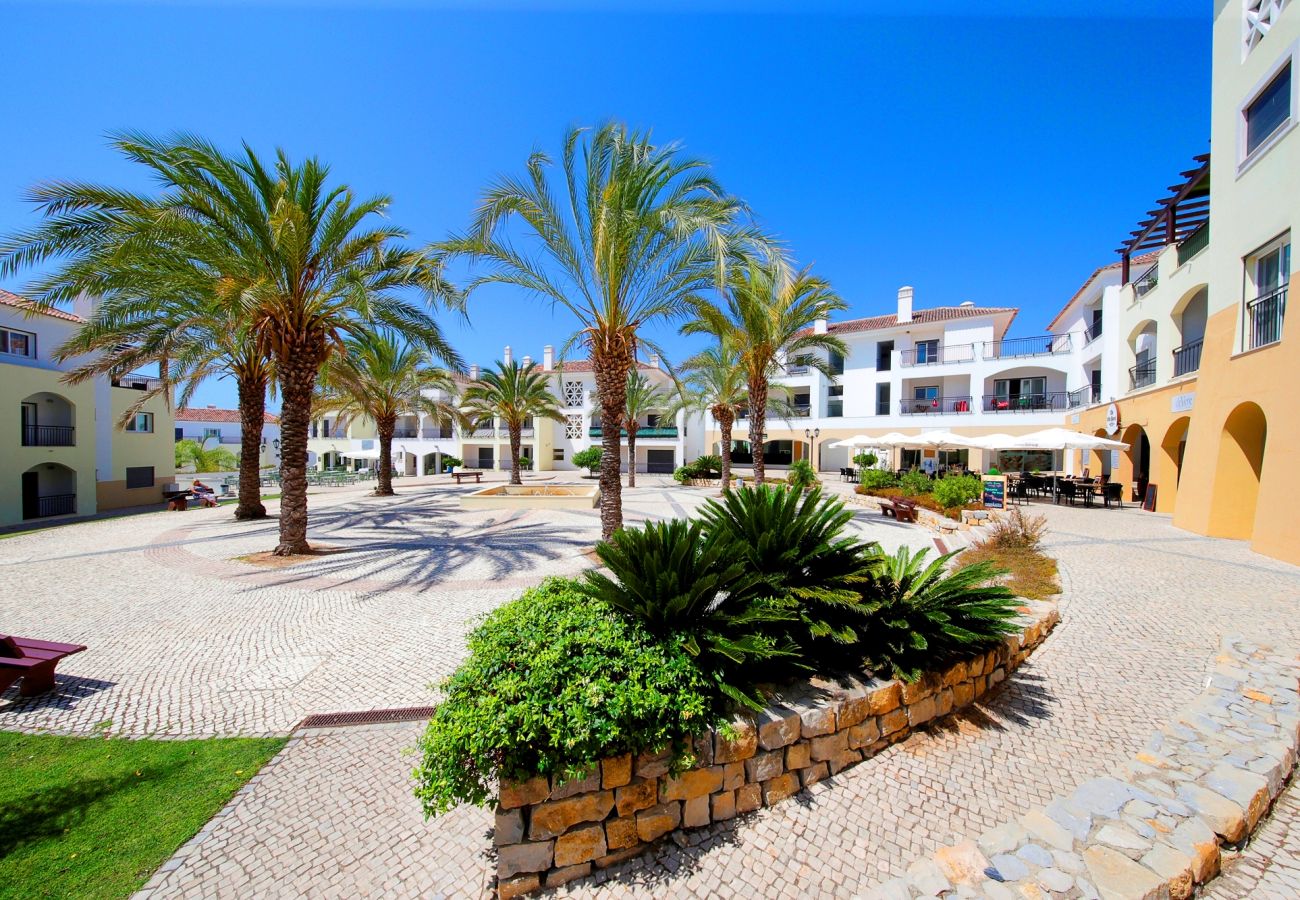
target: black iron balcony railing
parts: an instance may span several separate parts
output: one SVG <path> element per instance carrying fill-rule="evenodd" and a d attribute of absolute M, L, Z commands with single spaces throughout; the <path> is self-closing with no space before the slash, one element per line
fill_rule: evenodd
<path fill-rule="evenodd" d="M 1102 321 L 1098 319 L 1084 331 L 1084 343 L 1086 344 L 1096 340 L 1103 332 Z"/>
<path fill-rule="evenodd" d="M 1156 379 L 1156 360 L 1147 360 L 1129 368 L 1131 390 L 1136 390 L 1154 384 Z"/>
<path fill-rule="evenodd" d="M 1140 275 L 1133 282 L 1134 289 L 1136 297 L 1141 297 L 1158 285 L 1158 261 Z"/>
<path fill-rule="evenodd" d="M 1206 220 L 1178 244 L 1178 264 L 1182 265 L 1207 247 L 1209 242 L 1209 220 Z"/>
<path fill-rule="evenodd" d="M 1032 357 L 1068 353 L 1072 347 L 1071 335 L 1065 334 L 1019 338 L 985 342 L 983 355 L 985 359 L 1004 359 L 1020 357 Z"/>
<path fill-rule="evenodd" d="M 1247 349 L 1253 349 L 1280 341 L 1285 313 L 1287 286 L 1284 285 L 1247 303 Z"/>
<path fill-rule="evenodd" d="M 1179 376 L 1199 371 L 1202 350 L 1203 340 L 1198 339 L 1175 349 L 1173 353 L 1174 375 Z"/>
<path fill-rule="evenodd" d="M 1069 393 L 1069 408 L 1076 408 L 1099 403 L 1101 402 L 1101 391 L 1100 386 L 1093 385 L 1089 385 L 1078 389 Z"/>
<path fill-rule="evenodd" d="M 971 412 L 972 396 L 944 396 L 938 397 L 905 399 L 899 401 L 900 413 L 905 415 L 920 414 L 940 414 L 967 413 Z"/>
<path fill-rule="evenodd" d="M 637 438 L 671 438 L 675 439 L 678 435 L 678 429 L 674 426 L 640 426 L 637 430 Z M 602 431 L 599 426 L 592 426 L 589 430 L 589 437 L 602 437 Z M 627 437 L 626 429 L 620 429 L 620 436 Z"/>
<path fill-rule="evenodd" d="M 161 379 L 142 375 L 133 374 L 111 379 L 111 386 L 116 387 L 144 391 L 150 391 L 159 388 L 162 384 Z"/>
<path fill-rule="evenodd" d="M 795 376 L 808 374 L 810 367 L 806 364 L 795 363 L 785 366 L 785 374 L 789 376 Z"/>
<path fill-rule="evenodd" d="M 419 437 L 419 428 L 395 428 L 393 434 L 394 438 L 410 439 Z"/>
<path fill-rule="evenodd" d="M 59 426 L 23 425 L 22 430 L 22 446 L 65 447 L 75 446 L 75 428 L 70 426 Z"/>
<path fill-rule="evenodd" d="M 53 516 L 74 514 L 76 510 L 76 494 L 60 494 L 38 497 L 36 517 L 41 518 Z"/>
<path fill-rule="evenodd" d="M 970 344 L 936 347 L 921 347 L 900 351 L 900 366 L 907 367 L 968 362 L 975 361 L 975 344 Z"/>
<path fill-rule="evenodd" d="M 1023 393 L 1016 395 L 1002 395 L 996 394 L 983 396 L 983 411 L 998 413 L 1005 412 L 1038 412 L 1069 409 L 1070 395 L 1067 391 L 1048 392 Z"/>

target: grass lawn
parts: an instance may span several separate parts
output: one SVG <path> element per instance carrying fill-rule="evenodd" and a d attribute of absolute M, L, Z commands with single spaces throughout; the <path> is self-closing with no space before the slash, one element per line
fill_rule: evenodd
<path fill-rule="evenodd" d="M 1057 565 L 1055 560 L 1035 550 L 1024 548 L 1002 547 L 987 544 L 974 546 L 966 550 L 958 557 L 957 562 L 963 565 L 988 562 L 996 568 L 1008 571 L 1001 581 L 1017 596 L 1039 600 L 1047 599 L 1060 593 Z"/>
<path fill-rule="evenodd" d="M 139 888 L 168 857 L 203 826 L 247 780 L 285 744 L 283 739 L 217 739 L 165 741 L 38 736 L 0 732 L 0 859 L 0 898 L 41 897 L 122 898 Z"/>

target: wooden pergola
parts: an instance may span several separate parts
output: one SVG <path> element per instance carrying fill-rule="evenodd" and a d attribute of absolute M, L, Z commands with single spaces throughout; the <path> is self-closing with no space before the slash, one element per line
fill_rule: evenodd
<path fill-rule="evenodd" d="M 1127 284 L 1131 279 L 1131 259 L 1141 253 L 1184 241 L 1194 233 L 1208 226 L 1210 195 L 1210 152 L 1194 156 L 1195 167 L 1179 174 L 1185 181 L 1169 187 L 1170 195 L 1158 201 L 1158 208 L 1147 212 L 1147 216 L 1130 235 L 1129 239 L 1117 251 L 1122 257 L 1122 283 Z"/>

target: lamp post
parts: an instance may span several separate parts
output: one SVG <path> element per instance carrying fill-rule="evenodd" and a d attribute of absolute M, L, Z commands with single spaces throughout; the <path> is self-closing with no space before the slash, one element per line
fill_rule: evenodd
<path fill-rule="evenodd" d="M 819 466 L 817 465 L 816 450 L 816 441 L 820 433 L 820 428 L 815 428 L 811 429 L 805 429 L 805 437 L 809 440 L 810 448 L 810 454 L 813 458 L 813 466 L 815 471 L 819 471 Z"/>

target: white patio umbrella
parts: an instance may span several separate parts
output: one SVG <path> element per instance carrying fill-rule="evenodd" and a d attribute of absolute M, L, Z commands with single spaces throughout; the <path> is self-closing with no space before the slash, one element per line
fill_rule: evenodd
<path fill-rule="evenodd" d="M 943 430 L 923 433 L 915 439 L 919 446 L 938 449 L 987 449 L 981 438 L 954 433 L 950 431 Z"/>
<path fill-rule="evenodd" d="M 1055 427 L 1017 437 L 1012 445 L 1001 449 L 1085 450 L 1127 449 L 1128 445 L 1121 441 L 1117 441 L 1059 427 Z M 1053 497 L 1057 495 L 1057 475 L 1053 473 Z"/>
<path fill-rule="evenodd" d="M 377 449 L 362 450 L 349 451 L 339 454 L 344 457 L 355 460 L 377 460 L 381 452 Z"/>
<path fill-rule="evenodd" d="M 829 446 L 833 448 L 852 448 L 862 446 L 869 447 L 873 445 L 874 439 L 866 435 L 859 434 L 830 444 Z"/>

